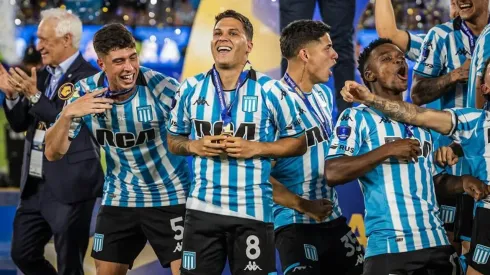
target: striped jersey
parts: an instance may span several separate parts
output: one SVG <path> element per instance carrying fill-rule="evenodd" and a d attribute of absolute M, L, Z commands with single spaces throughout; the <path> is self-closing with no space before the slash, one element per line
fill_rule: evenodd
<path fill-rule="evenodd" d="M 341 210 L 338 204 L 338 197 L 334 188 L 329 187 L 326 183 L 324 176 L 324 160 L 328 152 L 328 136 L 323 133 L 321 123 L 316 116 L 312 114 L 300 96 L 291 90 L 291 94 L 295 99 L 306 133 L 308 150 L 303 156 L 278 159 L 271 173 L 271 175 L 292 192 L 300 196 L 305 199 L 312 200 L 326 198 L 333 202 L 333 210 L 332 215 L 326 218 L 323 222 L 327 222 L 336 219 L 342 215 Z M 323 112 L 328 120 L 327 126 L 331 133 L 332 127 L 333 95 L 330 89 L 326 86 L 322 84 L 314 85 L 311 93 L 304 93 L 317 113 Z M 276 229 L 283 226 L 295 223 L 311 224 L 318 222 L 304 214 L 293 209 L 287 208 L 274 203 L 274 224 Z"/>
<path fill-rule="evenodd" d="M 414 72 L 422 76 L 431 78 L 438 77 L 445 75 L 462 66 L 466 59 L 471 58 L 470 38 L 463 32 L 464 23 L 459 16 L 449 22 L 435 26 L 428 33 L 424 40 L 422 52 L 414 67 Z M 444 94 L 441 98 L 441 108 L 464 107 L 467 103 L 467 83 L 458 83 L 453 89 Z M 472 35 L 471 39 L 476 40 L 476 36 Z"/>
<path fill-rule="evenodd" d="M 269 180 L 271 168 L 271 158 L 257 157 L 246 159 L 239 159 L 225 156 L 207 157 L 194 156 L 192 161 L 194 174 L 187 203 L 187 208 L 221 215 L 252 219 L 267 222 L 273 222 L 272 211 L 272 186 Z M 235 104 L 231 105 L 231 125 L 235 137 L 241 137 L 249 141 L 268 142 L 274 142 L 277 134 L 281 138 L 298 136 L 304 132 L 300 117 L 296 109 L 294 99 L 289 94 L 285 86 L 263 74 L 251 69 L 248 74 L 248 78 L 238 91 L 225 91 L 228 103 L 231 99 L 236 98 Z M 171 133 L 177 135 L 190 135 L 190 139 L 196 140 L 208 135 L 221 135 L 223 127 L 220 104 L 216 91 L 211 70 L 186 79 L 182 84 L 176 97 L 176 105 L 171 114 L 172 118 L 168 128 Z"/>
<path fill-rule="evenodd" d="M 421 51 L 424 39 L 425 38 L 427 34 L 414 34 L 410 32 L 406 31 L 409 37 L 409 43 L 408 43 L 405 55 L 407 59 L 408 59 L 415 62 L 419 58 Z"/>
<path fill-rule="evenodd" d="M 439 217 L 439 211 L 432 177 L 435 173 L 433 165 L 432 146 L 433 142 L 430 132 L 422 128 L 410 126 L 394 121 L 377 111 L 364 105 L 345 110 L 342 116 L 351 118 L 338 121 L 329 148 L 329 159 L 342 156 L 356 156 L 368 153 L 390 142 L 409 137 L 411 132 L 421 145 L 422 155 L 418 158 L 418 163 L 403 163 L 393 158 L 386 159 L 383 163 L 359 178 L 365 202 L 365 219 L 366 235 L 368 239 L 366 251 L 366 257 L 389 253 L 397 253 L 417 250 L 449 244 L 442 222 Z"/>
<path fill-rule="evenodd" d="M 111 206 L 134 207 L 152 207 L 182 204 L 186 202 L 186 196 L 190 182 L 188 166 L 184 157 L 173 155 L 168 150 L 166 135 L 166 126 L 172 104 L 178 85 L 176 80 L 141 66 L 136 82 L 136 90 L 131 97 L 123 102 L 113 104 L 112 109 L 101 114 L 89 115 L 73 120 L 69 134 L 70 138 L 77 136 L 82 122 L 86 125 L 102 148 L 105 150 L 107 167 L 102 204 Z M 87 93 L 104 87 L 105 74 L 101 72 L 95 75 L 79 81 L 75 86 L 75 92 L 68 104 Z"/>
<path fill-rule="evenodd" d="M 450 111 L 453 117 L 453 128 L 450 135 L 455 141 L 461 144 L 466 158 L 473 176 L 479 179 L 489 186 L 490 182 L 490 147 L 489 143 L 490 125 L 490 112 L 481 109 L 467 108 L 453 108 L 446 111 Z M 476 203 L 478 206 L 483 207 L 490 208 L 490 201 L 488 197 L 486 200 L 483 200 Z"/>
<path fill-rule="evenodd" d="M 452 175 L 459 176 L 467 174 L 470 174 L 469 165 L 467 161 L 464 157 L 460 157 L 458 163 L 452 166 L 446 166 L 443 170 L 448 174 Z M 438 147 L 446 146 L 446 147 L 450 145 L 454 141 L 449 137 L 432 131 L 433 139 L 437 141 L 434 144 L 434 151 L 435 151 L 440 148 Z M 438 168 L 438 166 L 435 167 Z"/>
<path fill-rule="evenodd" d="M 469 73 L 468 84 L 468 101 L 465 107 L 469 107 L 473 108 L 476 107 L 475 101 L 476 99 L 476 80 L 482 76 L 484 69 L 485 63 L 490 57 L 490 25 L 487 25 L 482 32 L 476 42 L 475 49 L 472 56 L 471 64 Z"/>

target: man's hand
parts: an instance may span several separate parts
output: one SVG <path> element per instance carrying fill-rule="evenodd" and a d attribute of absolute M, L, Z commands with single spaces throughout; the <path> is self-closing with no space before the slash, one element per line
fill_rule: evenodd
<path fill-rule="evenodd" d="M 225 146 L 226 146 L 225 150 L 229 157 L 240 158 L 247 159 L 259 155 L 260 149 L 261 144 L 259 142 L 249 141 L 242 138 L 236 137 L 229 137 L 226 139 Z"/>
<path fill-rule="evenodd" d="M 188 146 L 189 146 L 188 151 L 193 154 L 203 157 L 212 157 L 219 156 L 226 153 L 224 152 L 225 146 L 224 142 L 227 137 L 220 135 L 218 136 L 205 136 L 198 140 L 194 140 L 190 142 Z"/>
<path fill-rule="evenodd" d="M 311 218 L 319 222 L 323 221 L 323 220 L 331 215 L 333 210 L 333 203 L 329 200 L 325 199 L 321 199 L 311 200 L 301 199 L 301 201 L 299 205 L 299 211 L 305 214 Z"/>
<path fill-rule="evenodd" d="M 403 161 L 409 161 L 418 162 L 418 158 L 421 154 L 420 144 L 418 140 L 414 139 L 400 139 L 395 141 L 387 143 L 383 146 L 387 151 L 389 156 L 397 159 Z"/>
<path fill-rule="evenodd" d="M 112 105 L 114 100 L 97 96 L 102 94 L 108 89 L 104 88 L 96 91 L 87 93 L 70 104 L 67 105 L 63 110 L 63 114 L 71 119 L 75 118 L 79 118 L 89 114 L 103 113 L 107 110 L 112 109 Z"/>
<path fill-rule="evenodd" d="M 451 77 L 454 81 L 455 82 L 466 82 L 468 81 L 471 59 L 467 59 L 463 64 L 462 66 L 456 69 L 451 72 Z"/>
<path fill-rule="evenodd" d="M 448 166 L 452 166 L 456 164 L 459 160 L 458 156 L 456 155 L 451 147 L 447 146 L 442 146 L 437 149 L 437 150 L 435 154 L 436 164 L 441 167 L 443 168 L 448 165 Z"/>
<path fill-rule="evenodd" d="M 480 200 L 488 196 L 489 193 L 489 189 L 487 185 L 478 179 L 474 177 L 468 175 L 465 175 L 461 176 L 463 183 L 463 188 L 465 192 L 476 200 Z"/>
<path fill-rule="evenodd" d="M 17 67 L 15 68 L 10 68 L 9 72 L 10 72 L 11 77 L 9 82 L 12 87 L 14 87 L 15 91 L 19 93 L 23 93 L 27 97 L 35 95 L 38 91 L 37 86 L 37 80 L 36 69 L 34 66 L 31 70 L 31 76 L 28 75 L 21 69 Z"/>
<path fill-rule="evenodd" d="M 353 102 L 357 102 L 363 104 L 374 99 L 374 96 L 367 87 L 358 83 L 354 81 L 346 81 L 344 86 L 341 91 L 341 94 L 344 100 L 351 103 Z"/>
<path fill-rule="evenodd" d="M 11 76 L 1 64 L 0 65 L 0 90 L 4 92 L 6 94 L 7 98 L 11 98 L 15 93 L 15 89 L 14 88 L 11 84 Z"/>

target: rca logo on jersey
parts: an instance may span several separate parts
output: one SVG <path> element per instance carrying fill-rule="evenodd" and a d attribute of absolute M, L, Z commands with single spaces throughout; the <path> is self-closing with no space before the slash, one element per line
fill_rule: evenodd
<path fill-rule="evenodd" d="M 137 107 L 137 113 L 138 121 L 143 123 L 152 121 L 153 120 L 153 116 L 152 107 L 149 105 L 145 105 L 147 106 L 143 106 Z"/>
<path fill-rule="evenodd" d="M 156 137 L 156 133 L 154 129 L 150 129 L 139 132 L 137 137 L 132 133 L 124 132 L 114 133 L 107 129 L 96 129 L 96 139 L 98 143 L 102 146 L 108 145 L 112 147 L 116 147 L 124 149 L 134 147 L 155 139 Z"/>
<path fill-rule="evenodd" d="M 246 95 L 242 96 L 242 111 L 245 112 L 256 112 L 258 108 L 258 97 L 256 96 L 244 96 Z"/>
<path fill-rule="evenodd" d="M 182 266 L 183 268 L 188 270 L 192 270 L 196 268 L 196 252 L 184 251 L 182 255 Z"/>
<path fill-rule="evenodd" d="M 305 255 L 307 259 L 314 261 L 318 261 L 318 255 L 316 247 L 312 245 L 308 244 L 304 244 Z"/>
<path fill-rule="evenodd" d="M 215 122 L 213 126 L 209 121 L 194 120 L 194 125 L 197 137 L 201 138 L 205 136 L 218 135 L 222 134 L 223 128 L 223 122 L 221 121 Z M 230 123 L 231 130 L 234 132 L 234 136 L 242 138 L 248 140 L 255 140 L 256 127 L 255 123 L 240 123 L 238 129 L 236 129 L 234 124 Z"/>
<path fill-rule="evenodd" d="M 479 244 L 477 244 L 477 245 L 474 252 L 472 260 L 477 264 L 487 264 L 488 260 L 490 256 L 490 248 Z"/>
<path fill-rule="evenodd" d="M 99 252 L 103 250 L 103 242 L 104 236 L 103 234 L 99 234 L 95 233 L 93 237 L 93 249 L 95 252 Z"/>
<path fill-rule="evenodd" d="M 338 126 L 336 129 L 336 134 L 339 139 L 345 141 L 350 136 L 351 132 L 351 127 L 347 126 Z"/>
<path fill-rule="evenodd" d="M 319 144 L 329 139 L 328 138 L 321 133 L 324 132 L 317 127 L 312 127 L 314 128 L 311 128 L 306 131 L 307 145 L 309 147 Z"/>

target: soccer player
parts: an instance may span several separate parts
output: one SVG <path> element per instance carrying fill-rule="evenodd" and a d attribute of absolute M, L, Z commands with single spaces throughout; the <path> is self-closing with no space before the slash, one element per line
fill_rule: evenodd
<path fill-rule="evenodd" d="M 453 108 L 440 111 L 424 108 L 408 103 L 389 99 L 379 94 L 372 94 L 365 86 L 352 82 L 347 82 L 342 92 L 344 99 L 351 102 L 355 101 L 368 106 L 402 123 L 434 130 L 442 134 L 449 135 L 453 139 L 461 144 L 465 155 L 468 158 L 471 170 L 477 178 L 488 185 L 490 176 L 487 162 L 489 158 L 487 154 L 490 129 L 490 125 L 487 118 L 490 114 L 485 110 L 469 108 Z M 490 243 L 489 216 L 488 187 L 482 190 L 472 188 L 464 190 L 477 199 L 486 198 L 477 202 L 477 206 L 474 221 L 471 249 L 467 257 L 470 261 L 467 275 L 490 274 Z M 487 70 L 482 83 L 490 83 L 490 75 Z M 486 95 L 490 93 L 490 86 L 484 84 L 482 90 Z"/>
<path fill-rule="evenodd" d="M 476 42 L 475 50 L 473 54 L 469 73 L 468 84 L 468 102 L 467 107 L 484 108 L 489 109 L 488 101 L 489 97 L 488 94 L 482 91 L 482 82 L 484 74 L 483 72 L 486 68 L 486 63 L 490 58 L 490 47 L 488 46 L 490 42 L 490 25 L 487 25 L 481 34 Z"/>
<path fill-rule="evenodd" d="M 82 80 L 65 92 L 73 93 L 73 97 L 60 114 L 56 122 L 46 133 L 46 157 L 50 160 L 56 160 L 67 154 L 77 154 L 81 152 L 70 152 L 70 142 L 79 132 L 82 123 L 88 127 L 95 139 L 106 152 L 107 173 L 102 204 L 97 217 L 92 255 L 95 259 L 97 274 L 125 274 L 148 240 L 164 268 L 170 265 L 174 275 L 179 274 L 186 196 L 190 180 L 186 159 L 169 153 L 166 138 L 166 125 L 178 86 L 177 81 L 154 71 L 140 66 L 132 34 L 122 24 L 108 24 L 94 34 L 94 47 L 98 56 L 97 62 L 103 72 Z"/>
<path fill-rule="evenodd" d="M 221 274 L 228 256 L 232 274 L 275 274 L 275 254 L 272 209 L 272 186 L 269 180 L 272 158 L 292 157 L 304 154 L 306 150 L 306 141 L 303 127 L 292 97 L 280 83 L 254 70 L 248 61 L 248 55 L 252 50 L 253 27 L 248 18 L 232 9 L 216 15 L 211 50 L 215 63 L 209 71 L 186 79 L 180 87 L 172 114 L 168 137 L 170 151 L 178 155 L 193 155 L 194 177 L 187 203 L 181 274 Z"/>
<path fill-rule="evenodd" d="M 291 96 L 295 98 L 303 122 L 305 126 L 308 150 L 303 156 L 278 159 L 271 173 L 271 179 L 274 189 L 274 199 L 281 204 L 280 194 L 276 196 L 277 186 L 285 185 L 290 191 L 308 200 L 328 199 L 332 206 L 332 214 L 320 221 L 316 221 L 297 211 L 278 204 L 274 205 L 275 243 L 280 255 L 284 274 L 324 274 L 327 270 L 333 274 L 362 274 L 363 262 L 363 249 L 342 215 L 335 189 L 328 186 L 324 178 L 324 161 L 328 148 L 328 141 L 332 128 L 333 93 L 329 88 L 321 83 L 327 82 L 331 74 L 331 69 L 336 63 L 338 56 L 334 49 L 329 35 L 330 27 L 321 21 L 299 20 L 291 23 L 282 30 L 280 41 L 281 53 L 288 62 L 288 67 L 283 82 L 290 86 Z"/>
<path fill-rule="evenodd" d="M 411 93 L 411 97 L 414 104 L 421 105 L 432 101 L 441 97 L 441 104 L 442 108 L 462 107 L 471 106 L 472 102 L 467 102 L 467 83 L 471 55 L 472 55 L 475 48 L 475 42 L 482 31 L 487 24 L 489 16 L 488 7 L 488 0 L 468 0 L 466 1 L 458 0 L 457 3 L 460 10 L 458 17 L 444 24 L 438 25 L 431 29 L 425 38 L 422 53 L 417 62 L 414 68 L 415 75 Z"/>
<path fill-rule="evenodd" d="M 482 182 L 470 176 L 457 177 L 445 174 L 439 175 L 433 180 L 432 140 L 430 132 L 423 128 L 402 123 L 388 117 L 371 107 L 362 105 L 358 107 L 346 110 L 343 115 L 352 118 L 344 121 L 338 121 L 332 138 L 325 170 L 327 181 L 330 185 L 343 184 L 359 177 L 365 198 L 366 212 L 365 221 L 368 240 L 363 274 L 410 274 L 422 270 L 428 270 L 434 274 L 453 274 L 455 253 L 448 241 L 439 213 L 435 195 L 450 196 L 468 190 L 474 193 L 470 188 L 479 188 L 479 196 L 483 193 L 484 186 Z M 407 64 L 402 51 L 388 40 L 379 39 L 372 42 L 359 57 L 359 69 L 364 82 L 368 84 L 373 94 L 389 98 L 394 102 L 402 102 L 402 93 L 407 89 Z"/>

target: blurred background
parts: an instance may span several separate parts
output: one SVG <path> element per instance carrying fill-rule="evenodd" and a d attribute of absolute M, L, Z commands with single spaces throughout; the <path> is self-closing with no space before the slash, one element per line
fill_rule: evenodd
<path fill-rule="evenodd" d="M 230 8 L 237 10 L 250 18 L 255 27 L 254 49 L 250 57 L 251 62 L 255 68 L 276 78 L 280 78 L 279 25 L 279 0 L 23 0 L 0 0 L 0 62 L 6 66 L 20 66 L 28 70 L 31 66 L 41 67 L 41 57 L 35 49 L 37 25 L 40 19 L 40 13 L 44 8 L 61 7 L 79 15 L 84 24 L 84 28 L 80 50 L 84 57 L 96 66 L 96 56 L 92 44 L 93 35 L 104 23 L 115 22 L 124 23 L 133 33 L 137 41 L 141 65 L 153 69 L 180 80 L 209 69 L 213 63 L 209 49 L 215 14 Z M 3 110 L 0 113 L 0 274 L 19 274 L 9 257 L 12 221 L 19 198 L 18 189 L 22 156 L 24 134 L 11 131 L 8 127 Z M 449 0 L 393 0 L 398 27 L 418 33 L 423 33 L 435 25 L 449 20 Z M 362 244 L 366 242 L 363 220 L 363 200 L 357 184 L 353 183 L 338 188 L 341 206 L 351 226 Z M 356 33 L 354 38 L 356 55 L 371 41 L 377 37 L 374 27 L 374 18 L 373 1 L 357 0 L 355 21 Z M 134 269 L 129 274 L 171 274 L 161 268 L 151 248 L 146 247 L 135 263 Z M 88 255 L 85 259 L 86 267 L 86 274 L 95 274 L 92 258 Z M 48 243 L 46 254 L 50 261 L 56 261 L 53 245 Z M 321 19 L 317 8 L 313 19 Z M 409 61 L 410 73 L 414 64 Z M 330 80 L 328 85 L 332 86 L 334 80 Z M 3 103 L 3 92 L 0 97 Z"/>

